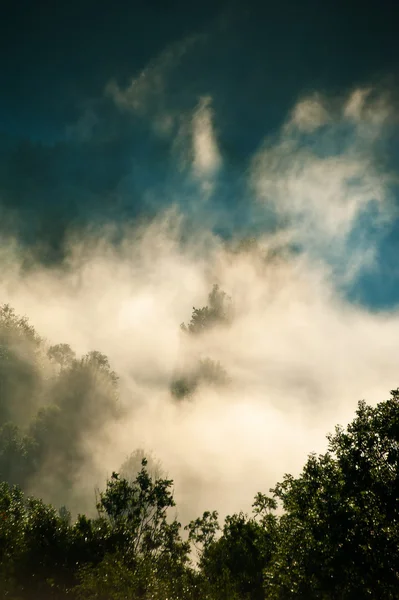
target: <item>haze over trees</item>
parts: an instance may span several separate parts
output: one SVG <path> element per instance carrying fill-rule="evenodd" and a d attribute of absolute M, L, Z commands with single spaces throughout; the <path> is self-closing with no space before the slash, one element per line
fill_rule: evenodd
<path fill-rule="evenodd" d="M 208 357 L 198 357 L 194 365 L 180 367 L 175 376 L 171 384 L 171 393 L 177 399 L 184 399 L 192 396 L 196 390 L 201 384 L 219 386 L 228 384 L 229 380 L 229 376 L 219 361 L 216 361 Z M 208 304 L 200 309 L 193 307 L 192 317 L 188 324 L 182 323 L 180 327 L 182 332 L 186 335 L 194 338 L 212 330 L 216 326 L 227 326 L 232 322 L 233 316 L 233 309 L 231 300 L 224 291 L 215 283 L 212 289 L 208 296 Z"/>
<path fill-rule="evenodd" d="M 360 401 L 355 417 L 347 428 L 338 427 L 328 438 L 325 454 L 310 454 L 299 476 L 285 475 L 271 490 L 264 490 L 261 480 L 250 513 L 240 512 L 227 516 L 222 522 L 213 507 L 189 523 L 179 523 L 179 507 L 175 505 L 173 482 L 165 473 L 160 460 L 136 448 L 105 482 L 98 482 L 97 497 L 78 493 L 81 473 L 96 469 L 86 445 L 87 437 L 101 430 L 109 421 L 123 419 L 124 410 L 118 399 L 118 378 L 104 353 L 92 351 L 79 358 L 68 344 L 47 345 L 25 317 L 18 316 L 9 305 L 0 307 L 0 597 L 12 600 L 63 600 L 69 598 L 100 600 L 168 600 L 257 600 L 399 598 L 399 390 L 393 390 L 389 399 L 372 407 Z M 195 402 L 195 392 L 201 385 L 228 386 L 230 377 L 217 358 L 199 357 L 194 368 L 180 370 L 169 387 L 174 402 Z M 191 321 L 182 327 L 183 340 L 199 336 L 217 326 L 228 327 L 233 316 L 232 301 L 215 285 L 204 308 L 193 310 Z"/>

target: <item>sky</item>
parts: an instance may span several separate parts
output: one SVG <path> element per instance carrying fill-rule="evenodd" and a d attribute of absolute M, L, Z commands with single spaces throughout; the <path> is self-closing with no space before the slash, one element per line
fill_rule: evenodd
<path fill-rule="evenodd" d="M 368 86 L 394 94 L 397 88 L 398 45 L 396 39 L 396 10 L 393 2 L 341 2 L 308 0 L 299 3 L 289 0 L 276 3 L 202 2 L 192 6 L 182 2 L 119 2 L 116 8 L 106 2 L 72 1 L 65 4 L 22 0 L 3 3 L 0 24 L 0 64 L 2 80 L 0 100 L 0 198 L 7 232 L 12 225 L 23 241 L 49 246 L 44 255 L 58 256 L 64 235 L 71 228 L 101 221 L 152 218 L 160 209 L 177 202 L 187 214 L 209 220 L 213 229 L 225 236 L 275 226 L 272 215 L 261 216 L 247 201 L 247 174 L 251 160 L 268 137 L 275 136 L 298 100 L 315 93 L 338 98 L 354 89 Z M 211 128 L 221 159 L 212 198 L 205 208 L 198 205 L 198 180 L 189 171 L 188 140 L 194 114 L 205 98 L 211 115 Z M 394 286 L 387 285 L 387 293 L 373 291 L 373 284 L 366 278 L 362 285 L 362 300 L 380 304 L 397 301 Z M 396 227 L 386 239 L 385 258 L 392 265 L 396 252 Z M 386 168 L 395 168 L 396 139 L 385 139 L 388 154 Z"/>
<path fill-rule="evenodd" d="M 398 8 L 386 0 L 245 2 L 110 2 L 85 0 L 65 2 L 3 1 L 0 16 L 0 256 L 2 268 L 1 297 L 29 318 L 50 343 L 68 342 L 81 354 L 94 348 L 106 353 L 120 376 L 124 402 L 132 404 L 131 418 L 125 424 L 111 423 L 105 437 L 120 440 L 100 449 L 99 439 L 88 440 L 88 447 L 111 472 L 133 448 L 141 445 L 154 451 L 176 478 L 179 496 L 192 511 L 216 507 L 226 511 L 250 504 L 248 492 L 263 491 L 285 472 L 298 469 L 309 451 L 323 449 L 324 436 L 338 422 L 348 422 L 359 399 L 380 400 L 398 383 L 399 223 L 399 82 Z M 177 407 L 168 396 L 168 383 L 184 353 L 189 363 L 198 353 L 220 360 L 233 380 L 228 391 L 200 390 L 195 401 Z M 203 306 L 215 281 L 232 297 L 236 314 L 233 326 L 186 347 L 179 337 L 179 323 L 189 320 L 193 305 Z M 231 248 L 248 238 L 257 239 L 258 249 L 232 255 Z"/>

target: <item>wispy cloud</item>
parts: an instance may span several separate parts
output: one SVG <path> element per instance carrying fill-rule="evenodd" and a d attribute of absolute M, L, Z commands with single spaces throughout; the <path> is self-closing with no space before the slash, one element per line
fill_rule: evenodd
<path fill-rule="evenodd" d="M 179 117 L 179 108 L 174 106 L 169 97 L 170 91 L 170 81 L 183 59 L 190 49 L 202 40 L 204 36 L 199 34 L 189 36 L 167 47 L 147 65 L 143 69 L 126 87 L 122 87 L 114 80 L 110 81 L 105 88 L 105 94 L 114 101 L 118 108 L 149 119 L 158 133 L 163 134 L 170 134 Z"/>
<path fill-rule="evenodd" d="M 392 121 L 395 115 L 395 113 L 387 95 L 379 92 L 370 87 L 355 89 L 349 97 L 344 107 L 343 115 L 347 118 L 351 119 L 357 123 L 358 127 L 365 126 L 370 130 L 373 126 L 377 135 L 383 126 L 388 121 Z"/>
<path fill-rule="evenodd" d="M 200 180 L 201 190 L 208 194 L 212 188 L 211 179 L 221 165 L 222 161 L 215 133 L 211 96 L 198 97 L 194 94 L 187 94 L 187 101 L 181 106 L 176 105 L 176 96 L 171 89 L 171 84 L 185 56 L 207 36 L 196 34 L 168 47 L 136 76 L 126 88 L 122 88 L 113 80 L 106 86 L 106 95 L 112 99 L 118 108 L 132 113 L 137 116 L 147 119 L 152 129 L 159 135 L 172 137 L 172 153 L 176 158 L 178 166 L 188 169 L 196 180 Z"/>
<path fill-rule="evenodd" d="M 331 121 L 331 116 L 329 111 L 323 102 L 323 98 L 315 94 L 313 97 L 306 98 L 298 102 L 294 108 L 291 117 L 286 126 L 286 129 L 296 128 L 300 131 L 312 133 L 312 132 Z"/>
<path fill-rule="evenodd" d="M 193 118 L 193 152 L 194 156 L 193 165 L 194 171 L 199 177 L 210 176 L 216 172 L 221 164 L 221 156 L 218 148 L 212 120 L 211 101 L 211 97 L 206 97 L 201 99 L 199 104 L 194 113 Z"/>
<path fill-rule="evenodd" d="M 316 255 L 329 255 L 334 260 L 347 260 L 358 265 L 372 259 L 370 240 L 364 239 L 364 245 L 349 249 L 353 233 L 362 219 L 362 227 L 385 225 L 393 215 L 392 188 L 393 179 L 390 173 L 381 169 L 375 155 L 374 141 L 382 136 L 384 123 L 393 110 L 384 101 L 377 98 L 367 109 L 365 103 L 370 91 L 356 90 L 341 104 L 334 99 L 322 99 L 316 96 L 302 100 L 295 106 L 276 143 L 268 140 L 255 157 L 252 166 L 252 180 L 256 196 L 261 203 L 274 210 L 279 219 L 292 231 L 294 240 Z"/>

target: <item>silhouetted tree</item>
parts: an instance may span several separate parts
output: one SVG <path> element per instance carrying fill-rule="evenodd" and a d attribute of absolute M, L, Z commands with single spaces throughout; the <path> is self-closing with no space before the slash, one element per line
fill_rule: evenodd
<path fill-rule="evenodd" d="M 399 393 L 396 389 L 389 400 L 372 407 L 360 401 L 356 417 L 346 431 L 338 426 L 334 435 L 329 436 L 329 448 L 327 454 L 310 456 L 301 475 L 297 479 L 288 474 L 274 489 L 275 498 L 281 501 L 284 513 L 279 522 L 279 539 L 272 563 L 266 570 L 266 594 L 268 598 L 339 599 L 376 598 L 393 599 L 398 597 L 399 578 Z"/>
<path fill-rule="evenodd" d="M 181 329 L 185 332 L 193 334 L 200 334 L 216 325 L 229 324 L 233 318 L 231 300 L 224 291 L 220 290 L 219 286 L 216 283 L 208 296 L 208 305 L 199 309 L 193 307 L 193 311 L 191 319 L 188 325 L 181 323 Z"/>

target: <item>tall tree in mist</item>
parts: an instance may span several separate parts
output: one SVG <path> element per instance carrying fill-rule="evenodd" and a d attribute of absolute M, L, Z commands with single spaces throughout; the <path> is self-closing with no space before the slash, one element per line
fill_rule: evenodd
<path fill-rule="evenodd" d="M 195 365 L 186 366 L 179 369 L 174 378 L 171 384 L 171 395 L 177 399 L 183 399 L 192 396 L 197 389 L 202 384 L 216 386 L 223 386 L 229 382 L 229 378 L 227 373 L 219 361 L 218 362 L 208 357 L 198 359 Z M 215 284 L 208 296 L 208 305 L 198 309 L 193 307 L 192 317 L 188 324 L 181 323 L 181 330 L 186 334 L 195 338 L 200 342 L 200 336 L 210 330 L 218 326 L 227 326 L 232 323 L 233 313 L 231 298 Z"/>
<path fill-rule="evenodd" d="M 186 325 L 182 322 L 181 329 L 185 332 L 197 335 L 206 331 L 217 325 L 230 324 L 233 317 L 231 298 L 225 292 L 220 289 L 218 284 L 214 284 L 212 291 L 208 294 L 208 305 L 198 309 L 194 307 L 190 322 Z"/>
<path fill-rule="evenodd" d="M 91 352 L 80 359 L 73 358 L 69 348 L 64 347 L 62 353 L 57 356 L 61 360 L 60 371 L 47 388 L 47 405 L 39 411 L 29 430 L 30 434 L 36 441 L 39 468 L 36 478 L 39 483 L 39 490 L 45 480 L 46 489 L 52 489 L 52 501 L 59 504 L 63 503 L 62 499 L 71 494 L 71 490 L 76 490 L 75 482 L 82 468 L 95 470 L 86 446 L 87 439 L 98 434 L 105 425 L 118 416 L 118 395 L 116 374 L 111 370 L 107 357 L 99 352 Z M 54 356 L 54 347 L 49 352 Z"/>
<path fill-rule="evenodd" d="M 43 354 L 43 348 L 42 341 L 34 329 L 29 323 L 27 318 L 18 316 L 8 304 L 0 306 L 0 424 L 9 420 L 23 426 L 27 424 L 40 403 L 44 373 Z"/>
<path fill-rule="evenodd" d="M 37 466 L 37 456 L 36 458 L 37 446 L 36 439 L 27 433 L 24 433 L 15 423 L 7 422 L 0 426 L 0 480 L 5 481 L 13 485 L 25 486 L 29 479 L 36 472 Z"/>
<path fill-rule="evenodd" d="M 10 306 L 4 305 L 0 309 L 0 479 L 18 485 L 25 489 L 44 496 L 56 504 L 70 503 L 76 490 L 75 482 L 83 467 L 91 468 L 89 455 L 85 445 L 88 437 L 99 434 L 106 423 L 119 416 L 117 377 L 110 367 L 107 357 L 98 351 L 93 351 L 78 359 L 68 344 L 58 344 L 49 348 L 25 317 L 18 316 Z"/>
<path fill-rule="evenodd" d="M 159 479 L 165 475 L 162 466 L 161 461 L 157 459 L 150 453 L 146 453 L 143 449 L 139 448 L 130 454 L 125 460 L 119 470 L 120 476 L 130 482 L 135 480 L 142 467 L 142 463 L 145 458 L 146 462 L 146 468 L 152 479 Z"/>

